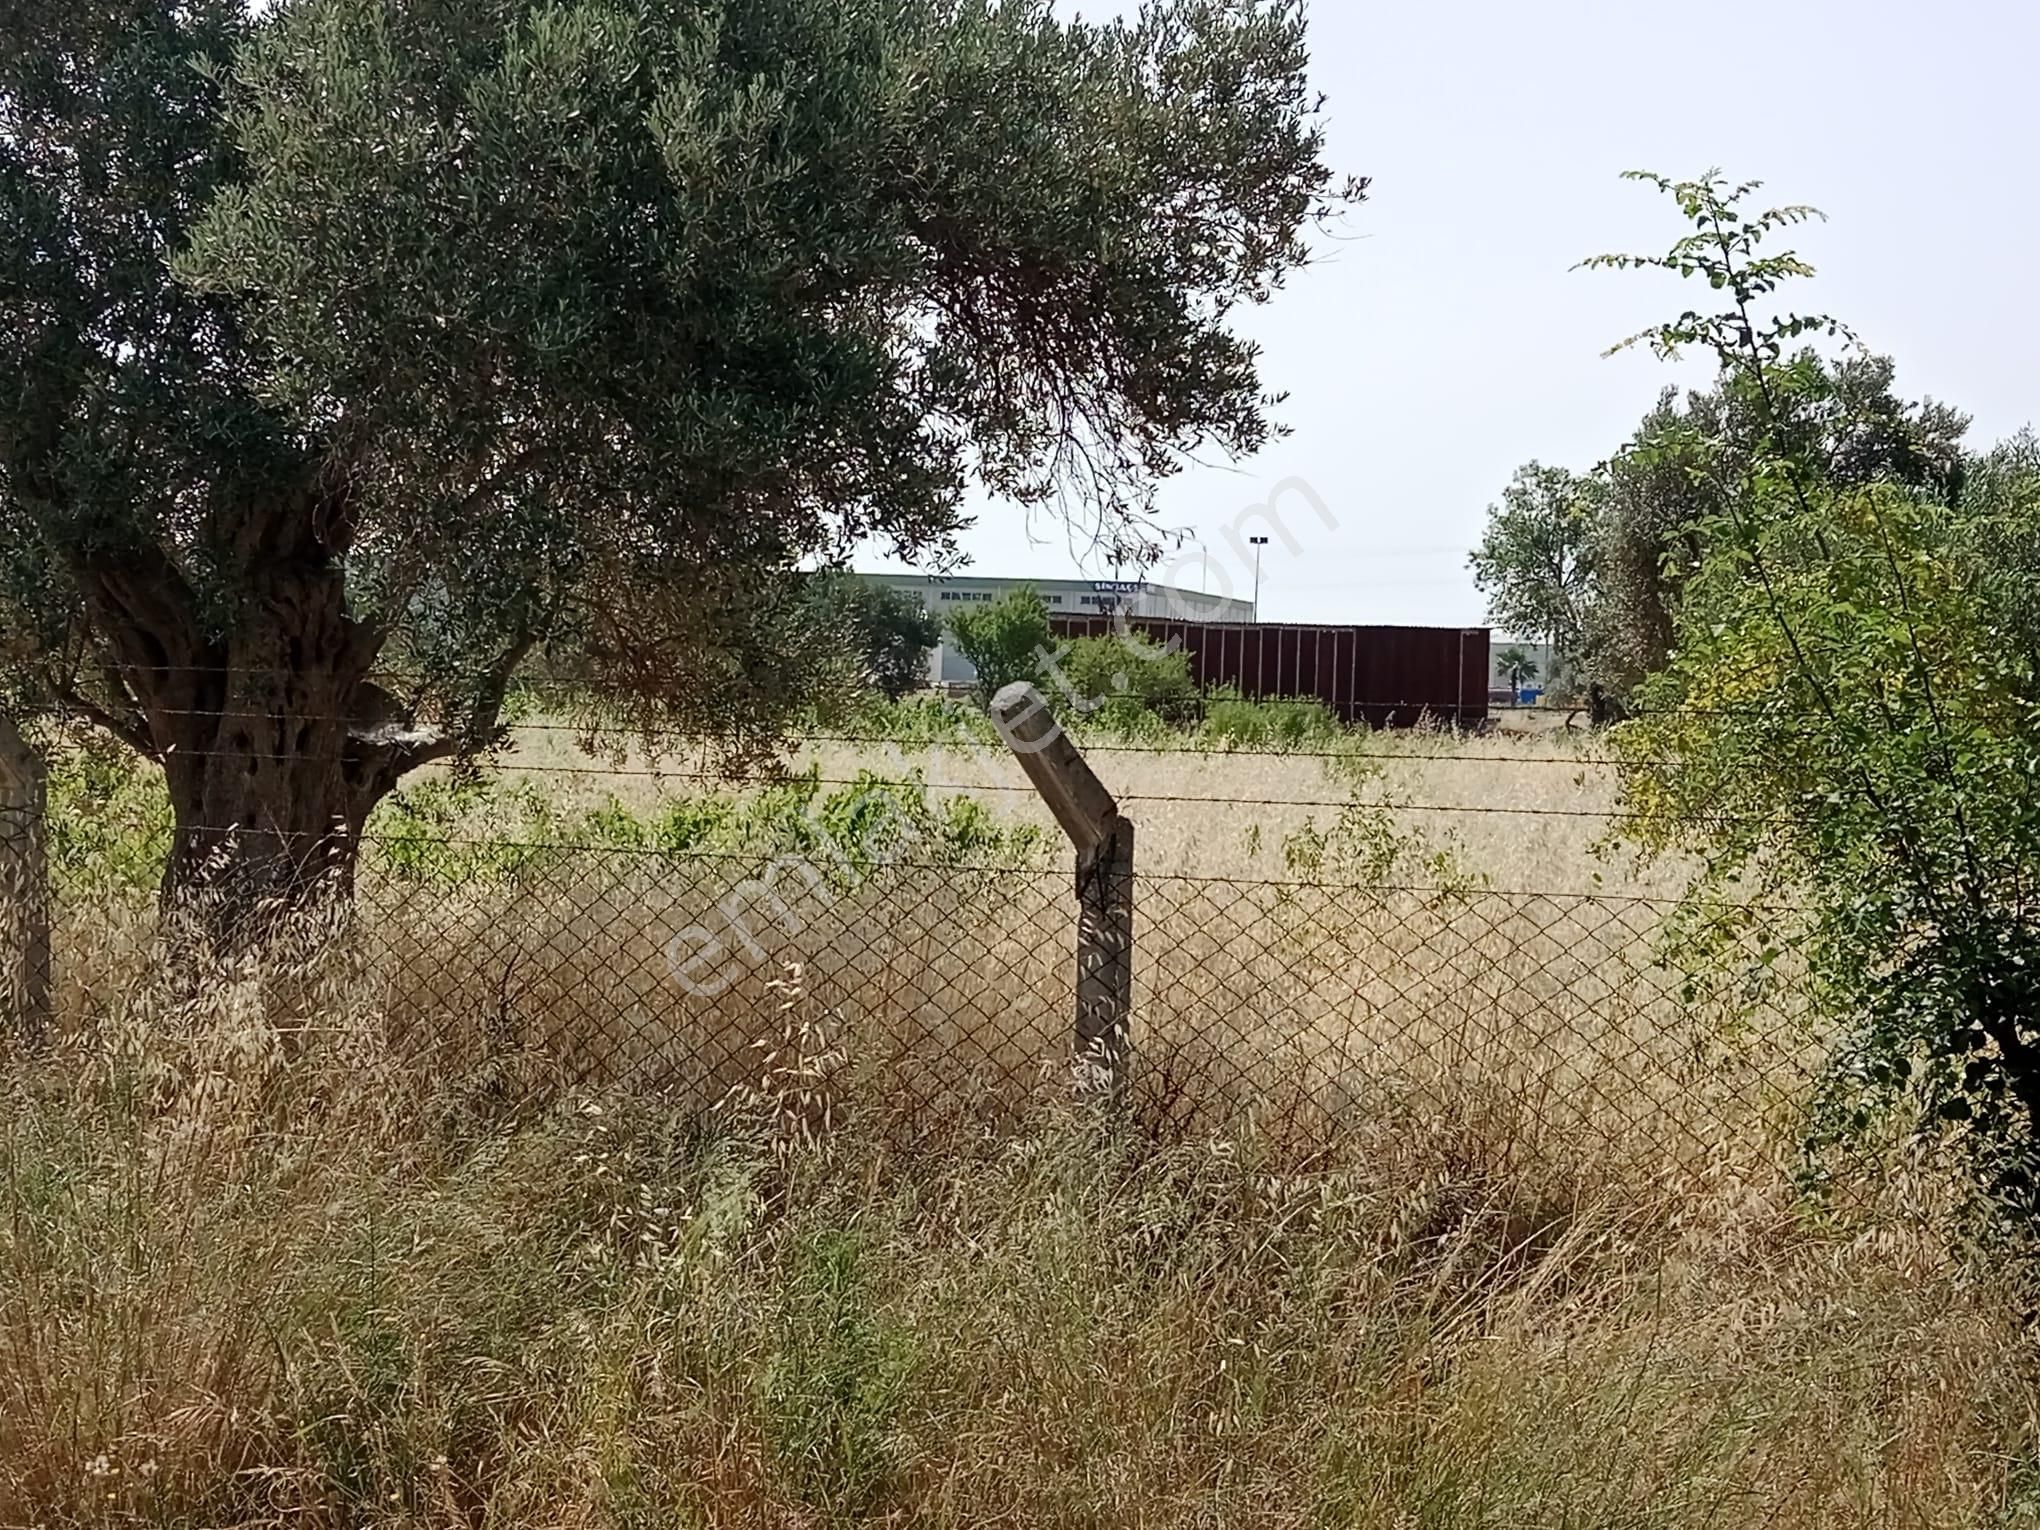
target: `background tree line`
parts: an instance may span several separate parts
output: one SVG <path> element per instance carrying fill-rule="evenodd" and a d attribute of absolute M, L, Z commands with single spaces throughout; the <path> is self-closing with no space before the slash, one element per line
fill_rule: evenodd
<path fill-rule="evenodd" d="M 1835 1142 L 1854 1152 L 1956 1145 L 1974 1167 L 1980 1235 L 2016 1230 L 2025 1249 L 2040 1215 L 2040 559 L 2040 445 L 2028 431 L 1982 453 L 1964 448 L 1965 419 L 1945 406 L 1900 400 L 1889 361 L 1865 355 L 1840 320 L 1783 308 L 1780 290 L 1813 270 L 1767 242 L 1815 211 L 1752 205 L 1755 188 L 1708 175 L 1691 182 L 1639 175 L 1676 201 L 1689 230 L 1662 255 L 1596 257 L 1593 267 L 1660 271 L 1703 284 L 1715 299 L 1635 338 L 1668 358 L 1696 346 L 1719 360 L 1720 380 L 1708 393 L 1661 401 L 1629 444 L 1591 475 L 1526 470 L 1502 502 L 1475 562 L 1505 619 L 1552 629 L 1585 672 L 1625 686 L 1634 714 L 1609 737 L 1622 771 L 1622 806 L 1609 838 L 1651 857 L 1676 853 L 1696 867 L 1673 936 L 1715 955 L 1724 992 L 1760 996 L 1781 980 L 1806 984 L 1816 1004 L 1811 1032 L 1832 1054 L 1807 1158 L 1812 1173 Z M 1803 348 L 1814 335 L 1842 343 L 1840 361 Z M 1755 935 L 1755 959 L 1730 949 Z"/>
<path fill-rule="evenodd" d="M 1705 391 L 1665 390 L 1631 436 L 1599 464 L 1582 471 L 1532 461 L 1518 469 L 1495 506 L 1470 564 L 1497 627 L 1552 644 L 1555 687 L 1574 696 L 1596 683 L 1615 696 L 1631 696 L 1644 678 L 1663 669 L 1675 647 L 1683 592 L 1708 558 L 1707 526 L 1763 441 L 1793 452 L 1822 483 L 1840 491 L 1886 482 L 1957 504 L 1975 461 L 1965 446 L 1969 418 L 1945 404 L 1901 398 L 1891 358 L 1861 353 L 1831 359 L 1804 348 L 1771 368 L 1769 401 L 1727 372 Z"/>

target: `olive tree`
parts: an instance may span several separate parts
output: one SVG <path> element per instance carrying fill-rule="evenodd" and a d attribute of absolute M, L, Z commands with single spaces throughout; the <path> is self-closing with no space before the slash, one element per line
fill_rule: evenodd
<path fill-rule="evenodd" d="M 849 684 L 859 691 L 874 691 L 893 702 L 928 684 L 930 652 L 942 641 L 942 624 L 912 591 L 889 586 L 831 569 L 811 574 L 803 579 L 803 611 L 820 630 L 825 640 L 845 657 Z"/>
<path fill-rule="evenodd" d="M 367 813 L 412 769 L 489 748 L 512 671 L 547 644 L 569 642 L 608 692 L 724 735 L 766 730 L 798 695 L 806 655 L 777 642 L 791 570 L 872 536 L 908 551 L 940 546 L 959 525 L 967 483 L 1006 499 L 1136 519 L 1190 449 L 1252 452 L 1272 429 L 1255 351 L 1234 322 L 1306 258 L 1308 225 L 1364 184 L 1330 189 L 1298 0 L 1157 0 L 1129 22 L 1060 21 L 1042 0 L 19 0 L 0 35 L 0 562 L 5 656 L 46 705 L 96 724 L 165 768 L 177 826 L 165 884 L 289 904 L 325 877 L 347 878 Z"/>

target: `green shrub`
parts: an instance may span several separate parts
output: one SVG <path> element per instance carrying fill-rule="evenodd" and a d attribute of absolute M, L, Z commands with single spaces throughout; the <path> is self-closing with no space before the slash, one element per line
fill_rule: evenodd
<path fill-rule="evenodd" d="M 823 872 L 839 883 L 860 884 L 890 861 L 959 867 L 1028 863 L 1047 838 L 1033 825 L 1003 823 L 979 802 L 961 795 L 934 800 L 919 772 L 898 779 L 863 770 L 848 784 L 824 790 L 817 765 L 747 794 L 704 792 L 637 808 L 612 795 L 593 807 L 565 813 L 537 782 L 468 775 L 427 777 L 402 789 L 381 803 L 367 825 L 365 868 L 413 881 L 460 885 L 542 875 L 585 849 L 651 852 L 674 857 L 812 855 Z M 58 752 L 50 762 L 48 823 L 52 881 L 61 895 L 152 891 L 159 883 L 172 838 L 171 812 L 160 771 L 115 749 L 90 746 Z"/>
<path fill-rule="evenodd" d="M 896 779 L 863 770 L 848 784 L 824 791 L 818 765 L 748 795 L 714 794 L 680 797 L 640 810 L 613 796 L 577 815 L 565 815 L 530 782 L 429 780 L 395 795 L 372 821 L 373 848 L 384 868 L 401 877 L 457 884 L 539 874 L 586 847 L 670 856 L 811 857 L 819 872 L 842 890 L 862 883 L 892 862 L 960 867 L 1022 863 L 1034 858 L 1046 837 L 1034 825 L 1004 825 L 979 803 L 960 796 L 934 801 L 919 773 Z"/>
<path fill-rule="evenodd" d="M 1115 636 L 1075 638 L 1059 655 L 1057 668 L 1069 692 L 1068 711 L 1081 714 L 1087 707 L 1093 723 L 1134 733 L 1151 730 L 1156 722 L 1184 722 L 1195 708 L 1196 690 L 1185 653 Z"/>
<path fill-rule="evenodd" d="M 564 837 L 549 801 L 530 781 L 506 787 L 486 777 L 462 775 L 421 779 L 391 795 L 371 815 L 367 829 L 370 855 L 392 874 L 415 880 L 437 880 L 452 884 L 513 878 L 556 863 L 561 852 L 553 847 Z"/>
<path fill-rule="evenodd" d="M 1337 739 L 1346 731 L 1335 713 L 1322 701 L 1307 699 L 1244 700 L 1234 688 L 1220 688 L 1210 694 L 1199 735 L 1202 742 L 1221 747 L 1248 748 L 1294 748 Z"/>
<path fill-rule="evenodd" d="M 90 739 L 78 747 L 53 750 L 49 760 L 47 807 L 49 861 L 52 884 L 61 895 L 152 889 L 159 883 L 172 841 L 172 812 L 161 771 L 123 748 Z"/>
<path fill-rule="evenodd" d="M 1045 687 L 1046 662 L 1053 653 L 1054 639 L 1045 602 L 1031 586 L 1020 586 L 996 601 L 974 609 L 961 609 L 950 618 L 950 630 L 958 651 L 976 670 L 975 692 L 981 704 L 988 704 L 998 691 L 1011 683 L 1026 682 Z"/>
<path fill-rule="evenodd" d="M 1858 1152 L 1904 1121 L 1923 1150 L 1951 1141 L 1967 1151 L 1982 1195 L 1977 1208 L 2030 1241 L 2040 1219 L 2040 921 L 2030 890 L 2040 878 L 2040 635 L 2032 593 L 2040 562 L 2040 453 L 2020 442 L 1982 462 L 1960 494 L 1934 494 L 1893 481 L 1852 483 L 1792 425 L 1808 399 L 1822 400 L 1828 376 L 1812 353 L 1786 358 L 1787 341 L 1841 326 L 1827 317 L 1763 313 L 1776 287 L 1807 270 L 1795 255 L 1762 253 L 1766 236 L 1809 215 L 1805 209 L 1737 210 L 1750 188 L 1643 177 L 1676 198 L 1693 229 L 1663 256 L 1601 258 L 1600 264 L 1704 275 L 1733 307 L 1712 316 L 1689 312 L 1644 334 L 1661 354 L 1696 345 L 1714 351 L 1752 434 L 1705 462 L 1712 509 L 1687 528 L 1703 551 L 1684 579 L 1671 661 L 1640 686 L 1638 715 L 1613 734 L 1626 764 L 1622 835 L 1651 853 L 1688 856 L 1702 870 L 1686 897 L 1685 925 L 1721 959 L 1721 979 L 1757 996 L 1795 945 L 1837 1039 L 1817 1146 Z M 1892 421 L 1844 414 L 1848 435 L 1871 441 Z M 1735 949 L 1744 934 L 1763 937 L 1756 959 Z"/>
<path fill-rule="evenodd" d="M 819 718 L 810 718 L 809 734 L 828 737 L 840 732 L 856 740 L 894 745 L 912 750 L 954 746 L 976 747 L 997 746 L 1000 740 L 984 709 L 939 696 L 923 694 L 905 697 L 893 703 L 875 695 L 826 724 Z"/>

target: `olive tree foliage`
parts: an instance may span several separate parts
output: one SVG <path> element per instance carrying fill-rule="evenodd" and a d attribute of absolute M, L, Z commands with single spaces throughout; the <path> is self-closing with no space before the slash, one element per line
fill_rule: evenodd
<path fill-rule="evenodd" d="M 1626 696 L 1667 662 L 1673 649 L 1682 589 L 1705 559 L 1705 527 L 1722 513 L 1722 485 L 1737 482 L 1764 441 L 1777 440 L 1818 482 L 1840 488 L 1892 481 L 1953 501 L 1964 481 L 1966 417 L 1938 402 L 1909 402 L 1897 395 L 1895 364 L 1887 357 L 1853 353 L 1834 359 L 1801 348 L 1772 365 L 1769 402 L 1729 370 L 1708 390 L 1665 391 L 1632 434 L 1608 459 L 1584 473 L 1532 463 L 1522 468 L 1495 507 L 1471 564 L 1496 624 L 1523 635 L 1550 636 L 1570 677 Z"/>
<path fill-rule="evenodd" d="M 7 655 L 39 699 L 163 762 L 178 823 L 169 887 L 216 879 L 290 896 L 318 872 L 350 867 L 365 814 L 410 769 L 491 746 L 506 679 L 528 655 L 568 642 L 606 687 L 680 725 L 756 738 L 798 700 L 809 656 L 780 642 L 798 581 L 768 578 L 872 536 L 908 552 L 941 546 L 960 523 L 965 484 L 1114 521 L 1137 517 L 1189 449 L 1255 450 L 1272 429 L 1255 351 L 1232 322 L 1307 258 L 1307 227 L 1365 184 L 1330 190 L 1298 0 L 1156 0 L 1128 22 L 1061 21 L 1039 0 L 17 0 L 0 35 L 0 511 Z"/>
<path fill-rule="evenodd" d="M 1831 319 L 1766 312 L 1778 287 L 1809 268 L 1764 243 L 1806 210 L 1748 211 L 1749 191 L 1714 179 L 1654 183 L 1675 197 L 1694 230 L 1664 257 L 1601 263 L 1648 266 L 1705 280 L 1721 306 L 1686 314 L 1646 336 L 1662 352 L 1700 344 L 1719 355 L 1742 435 L 1735 448 L 1702 456 L 1699 490 L 1714 508 L 1692 523 L 1700 551 L 1677 600 L 1673 653 L 1640 687 L 1641 716 L 1615 732 L 1625 771 L 1625 832 L 1648 851 L 1694 853 L 1706 868 L 1687 903 L 1690 928 L 1719 937 L 1724 954 L 1761 933 L 1767 949 L 1737 985 L 1759 995 L 1786 941 L 1802 945 L 1824 1018 L 1841 1037 L 1818 1136 L 1860 1146 L 1873 1126 L 1903 1111 L 1919 1137 L 1956 1140 L 1969 1152 L 1988 1205 L 2026 1220 L 2040 1209 L 2040 727 L 2040 623 L 2031 594 L 2040 563 L 2040 457 L 2028 435 L 1974 461 L 1960 478 L 1852 468 L 1835 450 L 1860 445 L 1868 462 L 1936 461 L 1932 433 L 1909 434 L 1881 405 L 1882 391 L 1814 393 L 1835 412 L 1819 430 L 1805 429 L 1793 399 L 1812 374 L 1786 347 L 1806 332 L 1844 333 Z M 1778 902 L 1803 910 L 1796 937 Z"/>
<path fill-rule="evenodd" d="M 825 642 L 846 660 L 848 687 L 877 693 L 894 702 L 927 683 L 929 654 L 942 639 L 942 624 L 911 591 L 880 584 L 842 571 L 826 570 L 803 576 L 802 613 Z"/>

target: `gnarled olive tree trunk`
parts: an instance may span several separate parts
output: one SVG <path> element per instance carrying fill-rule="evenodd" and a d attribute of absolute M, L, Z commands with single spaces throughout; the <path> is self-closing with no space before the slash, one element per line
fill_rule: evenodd
<path fill-rule="evenodd" d="M 180 745 L 162 755 L 175 832 L 162 883 L 165 903 L 195 914 L 216 933 L 253 933 L 274 916 L 297 912 L 323 895 L 350 893 L 363 825 L 374 804 L 395 785 L 387 747 L 376 740 L 379 725 L 370 714 L 377 693 L 360 674 L 319 660 L 302 671 L 264 662 L 276 646 L 266 643 L 202 674 L 189 699 L 196 714 L 179 725 Z"/>
<path fill-rule="evenodd" d="M 132 709 L 128 718 L 101 718 L 164 768 L 175 832 L 161 887 L 166 908 L 191 918 L 219 942 L 236 947 L 261 939 L 282 921 L 329 896 L 351 894 L 363 827 L 372 808 L 414 767 L 453 751 L 436 731 L 408 727 L 389 693 L 370 677 L 383 636 L 348 613 L 340 559 L 315 547 L 259 562 L 221 636 L 210 634 L 176 569 L 147 552 L 122 566 L 94 568 L 86 592 L 118 645 L 113 668 Z"/>

